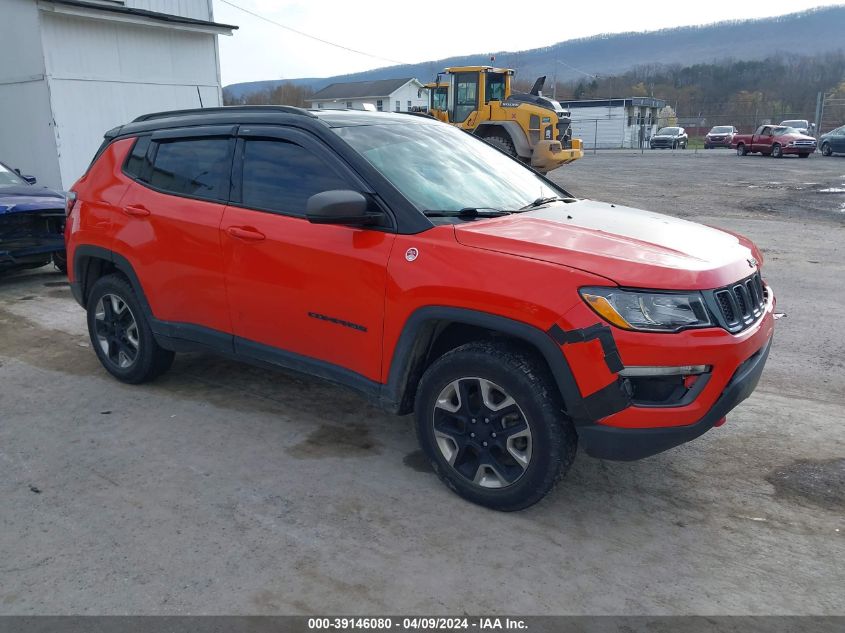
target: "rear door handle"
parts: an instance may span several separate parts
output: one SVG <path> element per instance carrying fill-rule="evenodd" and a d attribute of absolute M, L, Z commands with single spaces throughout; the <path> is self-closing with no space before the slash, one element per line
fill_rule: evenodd
<path fill-rule="evenodd" d="M 227 232 L 233 237 L 250 241 L 260 241 L 265 239 L 265 235 L 255 229 L 248 227 L 240 227 L 235 226 L 227 228 Z"/>
<path fill-rule="evenodd" d="M 138 217 L 145 217 L 150 215 L 150 211 L 144 206 L 140 204 L 136 205 L 129 205 L 123 208 L 124 213 L 131 216 Z"/>

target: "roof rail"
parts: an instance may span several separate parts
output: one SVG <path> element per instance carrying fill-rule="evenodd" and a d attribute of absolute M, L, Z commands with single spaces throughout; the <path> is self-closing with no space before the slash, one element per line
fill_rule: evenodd
<path fill-rule="evenodd" d="M 229 106 L 189 109 L 167 111 L 145 114 L 133 119 L 133 123 L 178 116 L 193 116 L 207 114 L 209 115 L 230 112 L 263 112 L 261 113 L 273 112 L 293 114 L 317 118 L 315 114 L 305 109 L 293 106 L 277 105 L 244 105 L 242 106 Z"/>

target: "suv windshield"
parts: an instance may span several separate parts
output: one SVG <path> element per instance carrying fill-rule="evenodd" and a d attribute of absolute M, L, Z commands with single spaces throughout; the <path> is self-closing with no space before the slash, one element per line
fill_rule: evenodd
<path fill-rule="evenodd" d="M 463 209 L 518 210 L 540 199 L 570 196 L 564 190 L 552 187 L 532 171 L 481 140 L 452 126 L 410 121 L 406 124 L 387 124 L 333 128 L 336 133 L 360 153 L 420 210 L 459 211 Z"/>
<path fill-rule="evenodd" d="M 680 129 L 676 127 L 665 127 L 658 130 L 657 135 L 677 135 Z"/>
<path fill-rule="evenodd" d="M 25 185 L 27 183 L 14 172 L 1 163 L 0 166 L 0 187 L 5 186 Z"/>
<path fill-rule="evenodd" d="M 717 126 L 712 128 L 710 132 L 712 134 L 722 134 L 731 133 L 734 129 L 730 126 Z"/>

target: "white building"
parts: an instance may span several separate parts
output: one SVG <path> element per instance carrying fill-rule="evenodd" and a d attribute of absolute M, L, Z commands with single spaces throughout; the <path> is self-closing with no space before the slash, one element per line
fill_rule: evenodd
<path fill-rule="evenodd" d="M 407 112 L 414 108 L 427 107 L 428 103 L 427 89 L 415 78 L 399 78 L 371 81 L 333 83 L 316 92 L 309 100 L 315 109 L 364 109 L 364 104 L 369 104 L 379 111 Z"/>
<path fill-rule="evenodd" d="M 147 112 L 222 105 L 217 34 L 231 35 L 235 26 L 213 23 L 212 0 L 0 0 L 0 160 L 38 178 L 40 183 L 65 190 L 84 172 L 101 142 L 105 131 Z"/>
<path fill-rule="evenodd" d="M 585 148 L 633 148 L 648 147 L 650 138 L 657 130 L 657 120 L 659 111 L 665 106 L 665 101 L 649 97 L 633 97 L 595 100 L 560 101 L 563 108 L 571 111 L 573 138 L 581 138 Z"/>

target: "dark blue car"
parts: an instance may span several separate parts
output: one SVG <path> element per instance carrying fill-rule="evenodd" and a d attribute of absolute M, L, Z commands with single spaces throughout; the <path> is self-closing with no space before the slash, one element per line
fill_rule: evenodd
<path fill-rule="evenodd" d="M 16 269 L 35 268 L 53 262 L 62 272 L 66 271 L 65 246 L 64 242 L 65 194 L 44 187 L 35 186 L 36 178 L 23 175 L 0 162 L 0 272 Z"/>
<path fill-rule="evenodd" d="M 829 157 L 835 153 L 845 153 L 845 125 L 844 125 L 820 136 L 818 140 L 818 145 L 822 154 Z"/>

